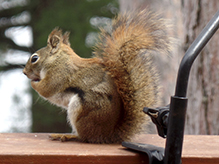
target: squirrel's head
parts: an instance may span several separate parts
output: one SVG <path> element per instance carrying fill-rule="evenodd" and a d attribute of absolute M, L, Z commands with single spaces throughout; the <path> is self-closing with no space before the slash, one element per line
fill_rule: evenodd
<path fill-rule="evenodd" d="M 35 82 L 36 82 L 40 81 L 43 77 L 42 76 L 43 72 L 47 71 L 52 68 L 57 67 L 62 67 L 67 63 L 65 63 L 69 58 L 69 56 L 76 58 L 79 58 L 70 47 L 69 38 L 69 32 L 64 33 L 64 35 L 62 35 L 62 31 L 57 28 L 55 28 L 50 34 L 47 41 L 47 46 L 35 52 L 29 59 L 26 64 L 25 68 L 23 69 L 23 73 L 30 79 Z"/>

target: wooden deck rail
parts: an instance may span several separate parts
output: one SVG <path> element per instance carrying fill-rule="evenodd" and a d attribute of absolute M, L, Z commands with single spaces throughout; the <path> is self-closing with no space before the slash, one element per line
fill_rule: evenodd
<path fill-rule="evenodd" d="M 48 138 L 48 134 L 36 133 L 0 133 L 0 164 L 29 164 L 27 163 L 35 164 L 39 164 L 76 163 L 85 164 L 93 163 L 97 164 L 101 163 L 108 164 L 110 163 L 115 164 L 127 164 L 136 163 L 134 164 L 148 163 L 147 155 L 128 150 L 120 145 L 114 144 L 109 145 L 105 144 L 95 144 L 81 143 L 72 141 L 68 142 L 50 141 Z M 190 135 L 186 135 L 184 139 L 184 143 L 182 159 L 183 164 L 213 164 L 219 163 L 219 136 Z M 165 147 L 165 140 L 156 135 L 149 134 L 147 135 L 142 135 L 136 138 L 135 141 L 136 142 L 151 144 L 162 147 Z"/>

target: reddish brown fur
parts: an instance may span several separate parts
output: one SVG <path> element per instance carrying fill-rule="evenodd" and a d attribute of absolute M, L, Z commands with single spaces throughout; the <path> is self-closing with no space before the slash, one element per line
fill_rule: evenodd
<path fill-rule="evenodd" d="M 78 134 L 77 138 L 81 141 L 95 143 L 120 143 L 121 141 L 128 140 L 135 134 L 141 131 L 142 124 L 148 122 L 146 117 L 142 111 L 145 106 L 149 107 L 156 106 L 158 101 L 158 79 L 157 74 L 152 63 L 152 54 L 164 52 L 168 52 L 169 48 L 169 41 L 166 34 L 164 21 L 154 14 L 145 10 L 119 16 L 113 20 L 112 31 L 101 30 L 100 40 L 95 49 L 95 53 L 96 57 L 89 59 L 80 58 L 70 47 L 68 39 L 69 33 L 62 34 L 60 30 L 56 29 L 52 31 L 48 38 L 48 42 L 47 47 L 43 48 L 36 52 L 40 58 L 33 64 L 30 58 L 23 72 L 32 80 L 32 87 L 42 96 L 54 103 L 67 109 L 68 114 L 68 118 L 73 128 L 76 128 Z M 40 79 L 37 83 L 34 79 Z"/>

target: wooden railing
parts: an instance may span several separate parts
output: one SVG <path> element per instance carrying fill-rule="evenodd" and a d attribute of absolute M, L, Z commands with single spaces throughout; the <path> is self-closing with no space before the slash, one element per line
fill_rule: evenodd
<path fill-rule="evenodd" d="M 148 158 L 146 154 L 136 152 L 128 150 L 120 145 L 116 144 L 92 144 L 76 142 L 72 141 L 66 142 L 52 141 L 48 139 L 48 134 L 36 133 L 0 133 L 0 164 L 29 164 L 27 163 L 35 164 L 39 164 L 76 163 L 85 164 L 93 163 L 97 164 L 102 163 L 111 164 L 129 164 L 133 163 L 137 164 L 148 163 Z M 219 163 L 219 136 L 189 135 L 185 135 L 184 142 L 182 158 L 182 163 L 185 164 L 211 164 L 215 164 Z M 135 142 L 151 144 L 156 146 L 165 147 L 165 140 L 156 135 L 149 134 L 147 135 L 143 135 L 136 137 Z"/>

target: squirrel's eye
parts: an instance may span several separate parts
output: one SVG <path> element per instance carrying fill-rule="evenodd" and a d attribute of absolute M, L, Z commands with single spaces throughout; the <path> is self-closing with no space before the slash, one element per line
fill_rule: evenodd
<path fill-rule="evenodd" d="M 39 56 L 37 55 L 33 55 L 31 58 L 31 63 L 35 63 L 39 58 Z"/>

